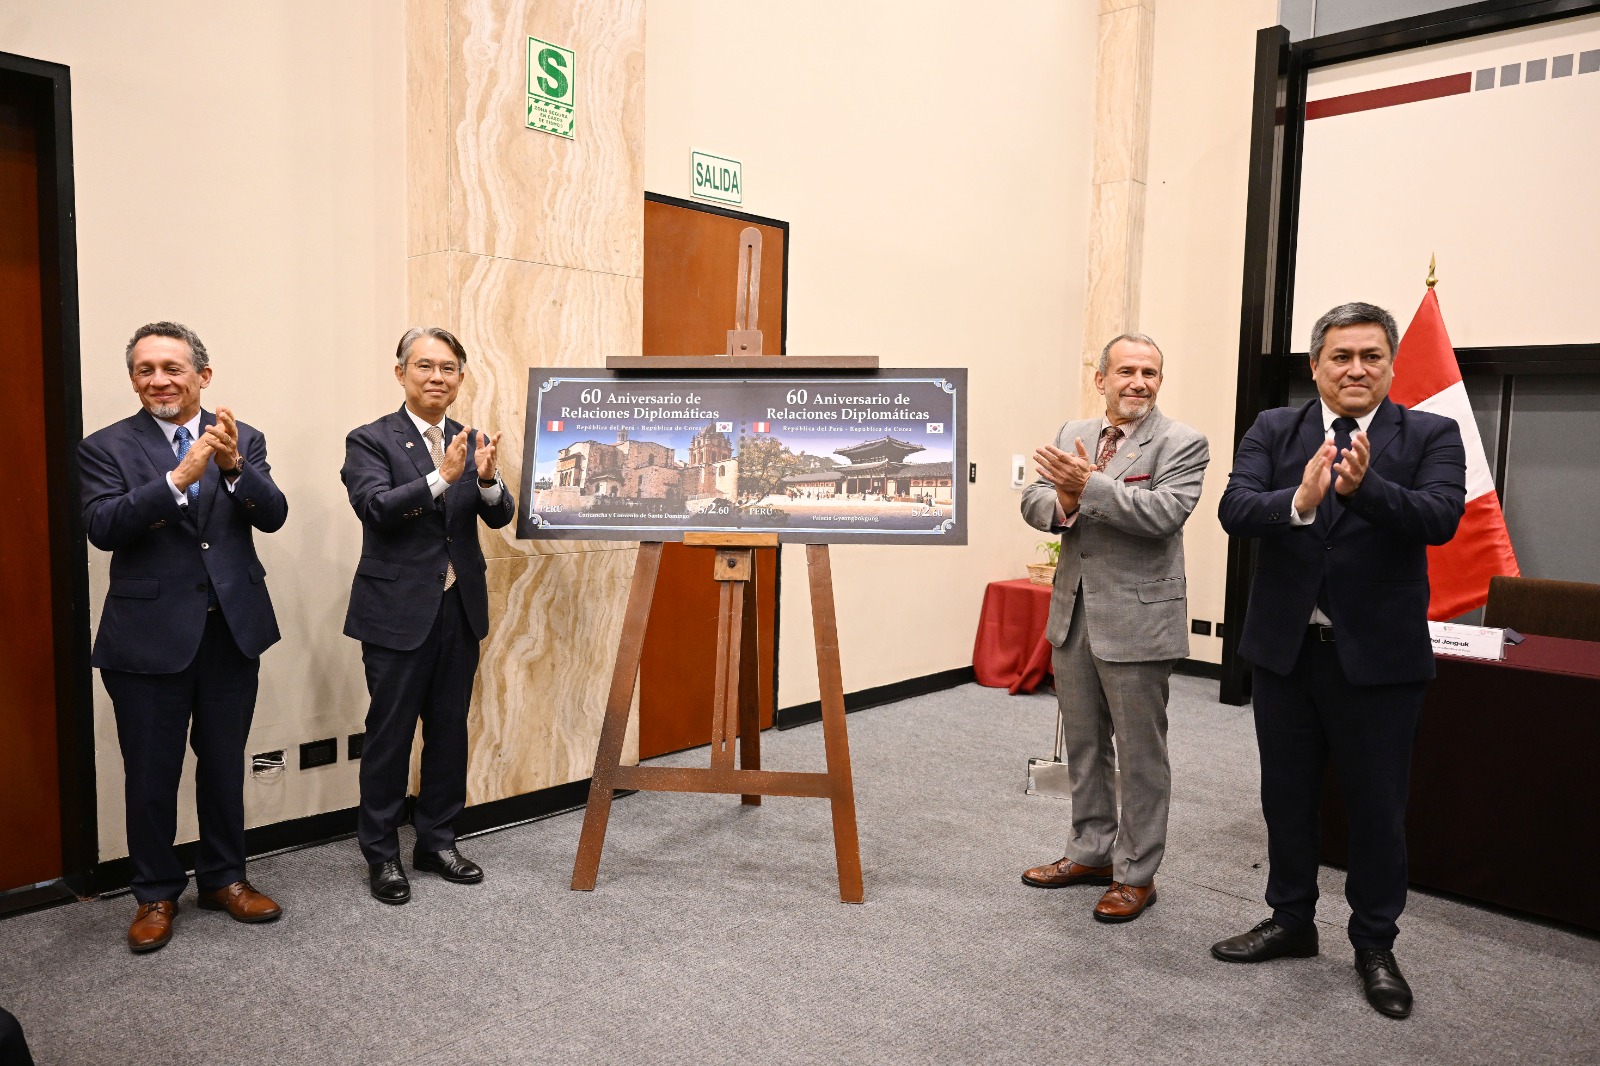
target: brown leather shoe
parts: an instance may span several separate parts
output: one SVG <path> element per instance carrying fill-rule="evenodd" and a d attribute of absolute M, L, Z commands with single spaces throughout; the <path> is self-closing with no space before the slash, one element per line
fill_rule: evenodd
<path fill-rule="evenodd" d="M 202 893 L 198 900 L 199 908 L 209 910 L 226 910 L 231 917 L 237 921 L 247 923 L 267 922 L 277 919 L 282 913 L 281 907 L 268 897 L 254 889 L 248 881 L 241 880 L 210 893 Z"/>
<path fill-rule="evenodd" d="M 1022 882 L 1030 886 L 1051 889 L 1080 884 L 1103 885 L 1111 884 L 1112 866 L 1094 867 L 1084 866 L 1064 857 L 1056 862 L 1031 868 L 1022 874 Z"/>
<path fill-rule="evenodd" d="M 177 902 L 169 900 L 159 900 L 140 904 L 127 934 L 129 948 L 134 953 L 143 953 L 156 950 L 166 945 L 171 938 L 173 917 L 177 909 Z"/>
<path fill-rule="evenodd" d="M 1127 922 L 1136 918 L 1157 901 L 1157 896 L 1154 883 L 1146 886 L 1135 886 L 1114 882 L 1096 905 L 1093 912 L 1094 919 L 1105 922 Z"/>

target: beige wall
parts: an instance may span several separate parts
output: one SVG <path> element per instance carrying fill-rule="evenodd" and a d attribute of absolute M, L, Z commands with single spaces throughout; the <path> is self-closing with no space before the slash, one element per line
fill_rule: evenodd
<path fill-rule="evenodd" d="M 1223 5 L 1206 0 L 1159 0 L 1156 6 L 1155 66 L 1152 93 L 1149 167 L 1139 326 L 1163 346 L 1167 370 L 1159 403 L 1164 412 L 1207 433 L 1212 456 L 1202 497 L 1185 530 L 1189 617 L 1219 622 L 1223 612 L 1227 539 L 1215 515 L 1232 461 L 1255 37 L 1257 29 L 1277 23 L 1275 0 L 1243 0 Z M 1191 636 L 1191 658 L 1219 663 L 1222 641 L 1216 637 Z"/>
<path fill-rule="evenodd" d="M 1307 99 L 1312 101 L 1445 76 L 1545 61 L 1546 78 L 1399 106 L 1316 119 L 1305 130 L 1292 330 L 1294 351 L 1307 351 L 1311 327 L 1325 310 L 1351 299 L 1369 300 L 1391 310 L 1404 331 L 1422 299 L 1429 260 L 1437 252 L 1438 294 L 1452 341 L 1459 347 L 1587 343 L 1594 337 L 1593 279 L 1600 275 L 1600 242 L 1587 238 L 1600 231 L 1600 199 L 1593 194 L 1600 109 L 1600 79 L 1590 75 L 1549 76 L 1552 56 L 1576 56 L 1600 47 L 1600 15 L 1591 15 L 1336 65 L 1310 72 Z M 1351 240 L 1349 219 L 1362 221 L 1361 240 Z"/>
<path fill-rule="evenodd" d="M 402 17 L 398 5 L 380 2 L 327 4 L 303 0 L 143 4 L 9 0 L 0 12 L 0 49 L 70 66 L 72 79 L 85 428 L 93 431 L 138 409 L 123 366 L 123 344 L 136 326 L 156 318 L 174 318 L 195 328 L 212 353 L 215 374 L 204 403 L 228 405 L 266 435 L 273 474 L 290 502 L 286 528 L 257 540 L 285 639 L 263 657 L 260 697 L 249 750 L 264 751 L 332 735 L 342 737 L 361 728 L 365 699 L 357 644 L 339 635 L 360 534 L 338 478 L 344 432 L 388 402 L 383 361 L 404 321 L 404 218 Z M 247 817 L 252 826 L 355 804 L 355 763 L 337 765 L 246 785 Z M 96 679 L 96 735 L 101 857 L 125 856 L 121 764 L 109 702 Z M 90 592 L 97 623 L 109 556 L 90 548 Z M 192 791 L 187 785 L 180 806 L 180 840 L 194 837 Z"/>
<path fill-rule="evenodd" d="M 846 691 L 969 665 L 983 587 L 991 580 L 1022 576 L 1041 537 L 1022 523 L 1007 473 L 1010 457 L 1046 442 L 1070 412 L 1081 335 L 1093 115 L 1097 5 L 1013 0 L 981 6 L 955 2 L 752 4 L 726 0 L 648 0 L 645 189 L 687 198 L 691 148 L 741 159 L 746 183 L 744 210 L 790 222 L 788 352 L 796 354 L 876 354 L 891 367 L 964 366 L 969 369 L 968 447 L 980 477 L 969 489 L 969 546 L 942 548 L 846 546 L 832 549 Z M 817 697 L 803 551 L 784 548 L 779 701 L 788 707 Z"/>

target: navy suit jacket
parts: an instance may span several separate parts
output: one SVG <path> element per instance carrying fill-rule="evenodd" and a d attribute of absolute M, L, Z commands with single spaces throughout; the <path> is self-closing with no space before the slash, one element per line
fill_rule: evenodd
<path fill-rule="evenodd" d="M 1292 501 L 1310 457 L 1325 440 L 1319 398 L 1298 407 L 1264 411 L 1242 440 L 1218 511 L 1222 525 L 1231 535 L 1260 538 L 1256 566 L 1239 652 L 1256 665 L 1283 675 L 1292 671 L 1318 594 L 1324 582 L 1341 665 L 1350 683 L 1364 685 L 1425 681 L 1435 676 L 1427 620 L 1429 597 L 1426 546 L 1444 544 L 1453 537 L 1465 507 L 1465 455 L 1459 428 L 1451 418 L 1405 408 L 1385 398 L 1369 423 L 1370 465 L 1357 491 L 1341 506 L 1325 503 L 1310 526 L 1291 526 Z"/>
<path fill-rule="evenodd" d="M 240 652 L 253 659 L 280 639 L 277 623 L 253 541 L 253 531 L 275 532 L 287 518 L 287 501 L 272 479 L 263 435 L 245 423 L 237 423 L 242 470 L 231 494 L 222 485 L 222 475 L 214 463 L 208 463 L 199 485 L 198 499 L 186 508 L 178 505 L 164 476 L 179 465 L 172 447 L 153 415 L 143 410 L 84 439 L 78 448 L 84 522 L 90 543 L 111 553 L 109 588 L 90 662 L 97 668 L 144 674 L 176 673 L 186 668 L 196 655 L 205 626 L 209 587 L 213 590 Z M 216 422 L 214 413 L 202 410 L 200 431 Z"/>
<path fill-rule="evenodd" d="M 341 473 L 351 504 L 363 524 L 363 547 L 353 584 L 344 631 L 350 638 L 406 652 L 420 646 L 434 623 L 442 598 L 447 561 L 453 565 L 463 607 L 475 635 L 482 640 L 488 632 L 486 562 L 476 532 L 477 518 L 495 530 L 508 524 L 516 514 L 513 496 L 503 484 L 500 501 L 493 506 L 483 503 L 475 472 L 476 437 L 469 442 L 464 474 L 435 501 L 425 479 L 435 470 L 423 437 L 403 408 L 352 431 L 347 437 L 345 462 Z M 444 446 L 464 427 L 448 417 L 444 423 Z"/>

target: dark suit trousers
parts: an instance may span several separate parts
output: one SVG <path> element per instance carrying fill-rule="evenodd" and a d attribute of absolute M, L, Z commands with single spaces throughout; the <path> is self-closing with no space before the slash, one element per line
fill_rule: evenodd
<path fill-rule="evenodd" d="M 16 1018 L 3 1008 L 0 1008 L 0 1066 L 34 1066 L 34 1061 L 31 1055 L 21 1027 Z"/>
<path fill-rule="evenodd" d="M 127 837 L 133 870 L 132 891 L 139 903 L 177 899 L 188 883 L 185 868 L 175 853 L 178 790 L 183 767 L 185 739 L 196 754 L 196 805 L 200 832 L 195 879 L 200 892 L 209 892 L 244 879 L 246 857 L 243 796 L 245 749 L 257 697 L 259 660 L 240 653 L 221 611 L 210 611 L 197 655 L 185 669 L 175 674 L 138 674 L 102 669 L 102 680 L 112 700 L 124 764 Z"/>
<path fill-rule="evenodd" d="M 361 763 L 358 841 L 369 864 L 398 858 L 398 828 L 402 821 L 410 768 L 410 754 L 418 720 L 422 721 L 421 781 L 414 814 L 418 850 L 437 851 L 454 847 L 453 820 L 465 806 L 469 702 L 480 650 L 455 587 L 444 593 L 437 618 L 420 648 L 402 652 L 363 641 L 362 652 L 370 699 Z"/>
<path fill-rule="evenodd" d="M 1347 682 L 1334 643 L 1321 641 L 1309 631 L 1293 670 L 1287 677 L 1259 667 L 1253 671 L 1253 701 L 1261 768 L 1261 801 L 1269 836 L 1269 872 L 1266 895 L 1277 924 L 1290 929 L 1306 928 L 1314 920 L 1321 839 L 1321 787 L 1326 764 L 1331 758 L 1349 818 L 1349 861 L 1345 893 L 1352 910 L 1347 932 L 1355 948 L 1391 950 L 1408 889 L 1405 820 L 1413 749 L 1426 683 L 1360 686 Z"/>

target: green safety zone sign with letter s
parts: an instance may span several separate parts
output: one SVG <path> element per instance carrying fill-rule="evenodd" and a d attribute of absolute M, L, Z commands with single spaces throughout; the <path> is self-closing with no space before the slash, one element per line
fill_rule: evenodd
<path fill-rule="evenodd" d="M 526 127 L 568 138 L 574 138 L 575 88 L 575 52 L 529 36 L 527 52 L 527 94 Z"/>

